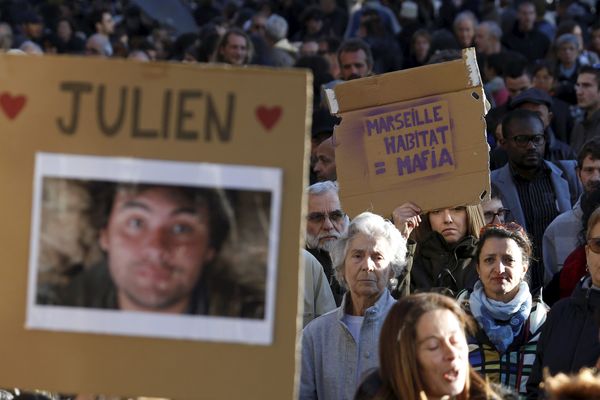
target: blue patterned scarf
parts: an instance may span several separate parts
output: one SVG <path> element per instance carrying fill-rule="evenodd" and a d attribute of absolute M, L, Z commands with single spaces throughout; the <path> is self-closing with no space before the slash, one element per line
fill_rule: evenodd
<path fill-rule="evenodd" d="M 530 314 L 532 306 L 532 297 L 526 282 L 519 283 L 519 290 L 516 295 L 510 302 L 506 303 L 488 298 L 485 294 L 481 281 L 477 281 L 469 300 L 471 313 L 492 343 L 500 353 L 504 353 L 519 334 L 525 322 L 528 318 Z"/>

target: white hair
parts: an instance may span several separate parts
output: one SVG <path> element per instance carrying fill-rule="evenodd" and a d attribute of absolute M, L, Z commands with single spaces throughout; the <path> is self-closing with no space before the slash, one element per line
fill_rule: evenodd
<path fill-rule="evenodd" d="M 363 234 L 371 237 L 375 239 L 382 239 L 386 240 L 392 253 L 384 256 L 390 260 L 388 267 L 393 270 L 394 276 L 398 276 L 402 272 L 405 267 L 406 263 L 407 244 L 406 240 L 391 222 L 378 215 L 368 212 L 363 212 L 353 219 L 346 233 L 338 240 L 333 244 L 330 254 L 336 278 L 342 287 L 347 289 L 347 285 L 345 279 L 345 261 L 349 246 L 354 237 L 359 234 Z"/>

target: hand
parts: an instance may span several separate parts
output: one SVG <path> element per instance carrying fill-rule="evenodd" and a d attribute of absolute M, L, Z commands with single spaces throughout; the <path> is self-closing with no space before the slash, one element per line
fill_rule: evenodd
<path fill-rule="evenodd" d="M 392 213 L 392 219 L 394 224 L 403 236 L 407 240 L 414 228 L 418 227 L 421 222 L 421 218 L 420 215 L 422 211 L 420 207 L 415 204 L 411 202 L 407 202 L 396 208 Z"/>

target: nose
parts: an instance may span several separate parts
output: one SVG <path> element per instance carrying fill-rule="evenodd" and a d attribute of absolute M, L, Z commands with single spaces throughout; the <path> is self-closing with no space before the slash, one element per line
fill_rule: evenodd
<path fill-rule="evenodd" d="M 497 214 L 496 213 L 493 217 L 492 221 L 490 222 L 493 224 L 501 224 L 504 222 L 499 218 L 501 217 Z"/>
<path fill-rule="evenodd" d="M 444 223 L 451 223 L 452 221 L 452 217 L 449 209 L 445 209 L 444 211 L 443 209 L 443 219 Z"/>
<path fill-rule="evenodd" d="M 162 262 L 166 253 L 168 249 L 168 245 L 166 235 L 161 228 L 157 228 L 149 231 L 145 240 L 144 253 L 151 261 Z"/>
<path fill-rule="evenodd" d="M 449 342 L 449 340 L 448 339 L 443 341 L 443 345 L 444 355 L 445 359 L 451 361 L 457 358 L 458 354 L 458 347 Z"/>
<path fill-rule="evenodd" d="M 363 262 L 363 266 L 362 266 L 364 270 L 370 272 L 374 270 L 375 268 L 375 264 L 371 257 L 365 256 Z"/>
<path fill-rule="evenodd" d="M 326 230 L 330 230 L 334 228 L 333 224 L 328 214 L 325 214 L 323 224 L 323 229 Z"/>
<path fill-rule="evenodd" d="M 506 271 L 506 267 L 503 263 L 502 261 L 499 261 L 497 265 L 498 273 L 501 274 L 505 272 Z"/>

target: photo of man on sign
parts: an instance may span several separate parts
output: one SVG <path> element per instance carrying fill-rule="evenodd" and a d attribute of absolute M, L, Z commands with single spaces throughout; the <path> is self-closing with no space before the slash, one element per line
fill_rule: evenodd
<path fill-rule="evenodd" d="M 41 294 L 37 301 L 44 304 L 137 311 L 209 315 L 213 314 L 257 318 L 262 317 L 263 312 L 259 294 L 240 287 L 239 283 L 210 272 L 211 268 L 230 232 L 231 216 L 226 213 L 227 199 L 225 194 L 213 189 L 144 184 L 139 185 L 104 182 L 93 182 L 90 187 L 95 196 L 90 220 L 99 231 L 98 242 L 106 257 L 91 268 L 81 268 L 67 286 Z"/>
<path fill-rule="evenodd" d="M 227 333 L 241 341 L 252 340 L 263 342 L 269 340 L 273 311 L 273 294 L 277 236 L 277 209 L 280 187 L 278 170 L 259 167 L 244 167 L 199 163 L 178 163 L 161 161 L 47 154 L 37 156 L 31 244 L 28 321 L 31 327 L 80 331 L 165 337 L 189 337 L 195 339 L 225 340 Z"/>

